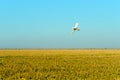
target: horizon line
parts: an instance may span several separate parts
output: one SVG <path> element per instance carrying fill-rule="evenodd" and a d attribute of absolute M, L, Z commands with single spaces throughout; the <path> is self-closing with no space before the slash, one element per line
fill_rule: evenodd
<path fill-rule="evenodd" d="M 86 50 L 84 49 L 91 50 L 98 50 L 96 49 L 101 50 L 111 50 L 109 49 L 116 50 L 120 50 L 120 48 L 0 48 L 0 50 Z"/>

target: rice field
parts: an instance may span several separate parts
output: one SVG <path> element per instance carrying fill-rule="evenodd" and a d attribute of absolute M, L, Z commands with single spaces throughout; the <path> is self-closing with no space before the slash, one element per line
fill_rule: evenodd
<path fill-rule="evenodd" d="M 94 49 L 96 50 L 0 50 L 0 80 L 120 80 L 120 50 L 98 50 Z"/>

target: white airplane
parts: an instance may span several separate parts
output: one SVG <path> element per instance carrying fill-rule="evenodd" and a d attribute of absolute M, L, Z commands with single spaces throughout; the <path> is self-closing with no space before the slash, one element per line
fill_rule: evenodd
<path fill-rule="evenodd" d="M 80 30 L 79 26 L 78 28 L 78 23 L 75 23 L 75 25 L 72 29 L 72 33 L 76 31 L 75 30 L 81 31 Z"/>

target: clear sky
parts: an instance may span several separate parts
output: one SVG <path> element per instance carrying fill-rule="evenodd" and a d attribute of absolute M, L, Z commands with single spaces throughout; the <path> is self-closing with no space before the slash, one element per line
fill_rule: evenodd
<path fill-rule="evenodd" d="M 0 0 L 0 48 L 120 48 L 120 0 Z M 78 22 L 81 29 L 82 30 L 78 32 L 75 32 L 72 36 L 71 31 L 72 27 L 74 26 L 75 22 Z"/>

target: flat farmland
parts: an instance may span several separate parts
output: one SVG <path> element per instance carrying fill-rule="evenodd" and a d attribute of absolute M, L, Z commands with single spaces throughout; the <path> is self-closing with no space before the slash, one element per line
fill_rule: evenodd
<path fill-rule="evenodd" d="M 92 49 L 84 50 L 86 49 L 80 50 L 75 49 L 77 50 L 0 50 L 0 80 L 120 80 L 120 50 L 116 50 Z"/>

